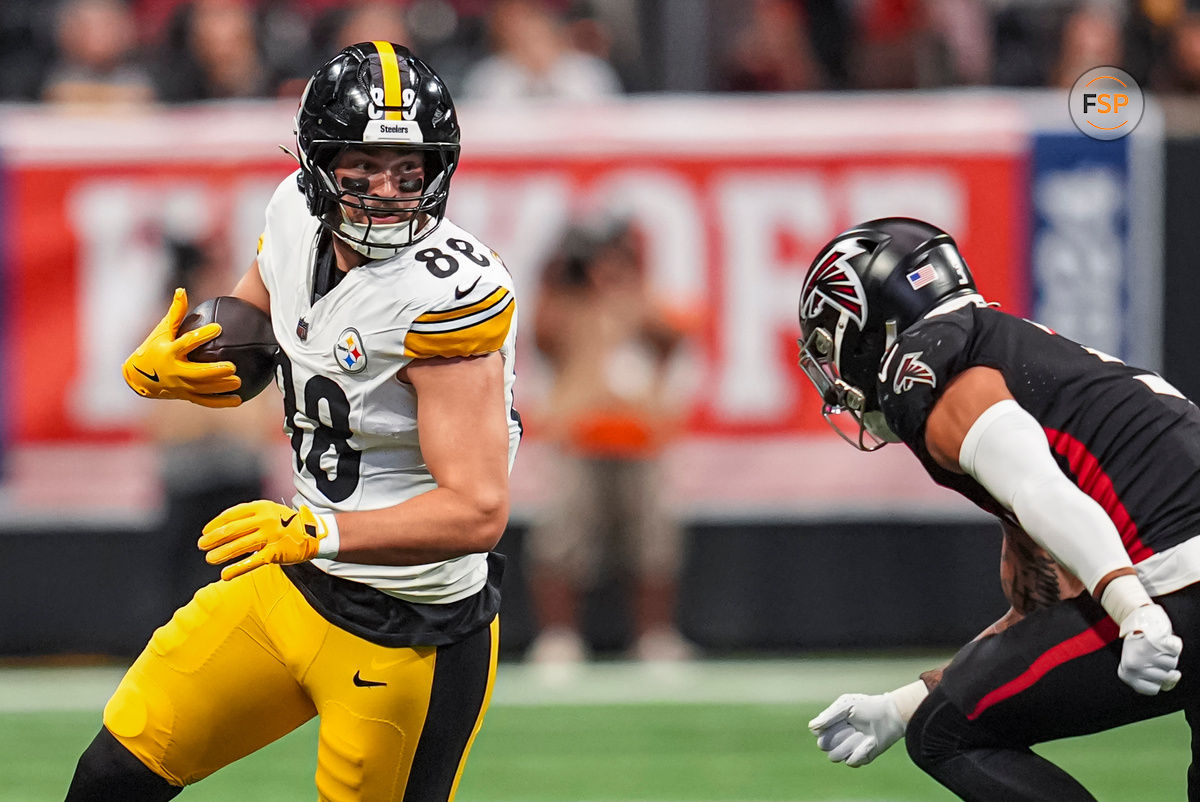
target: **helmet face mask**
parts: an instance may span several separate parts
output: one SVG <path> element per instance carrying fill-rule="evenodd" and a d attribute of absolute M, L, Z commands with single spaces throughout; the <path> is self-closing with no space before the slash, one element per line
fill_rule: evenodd
<path fill-rule="evenodd" d="M 372 259 L 385 258 L 431 234 L 444 217 L 451 179 L 459 160 L 459 126 L 451 97 L 443 82 L 429 66 L 401 46 L 378 40 L 346 47 L 312 76 L 302 97 L 295 127 L 301 172 L 297 179 L 311 212 L 342 241 Z M 378 153 L 381 164 L 409 153 L 421 156 L 423 168 L 422 187 L 410 186 L 412 181 L 392 178 L 394 194 L 371 194 L 377 176 L 364 174 L 353 180 L 334 175 L 345 155 L 359 152 Z M 395 210 L 399 219 L 382 221 L 377 218 L 381 209 Z"/>
<path fill-rule="evenodd" d="M 822 398 L 822 415 L 831 428 L 844 440 L 862 451 L 873 451 L 896 439 L 878 418 L 882 417 L 878 409 L 868 409 L 869 398 L 863 391 L 840 378 L 832 355 L 834 338 L 826 328 L 814 327 L 808 337 L 797 340 L 800 350 L 798 364 Z"/>
<path fill-rule="evenodd" d="M 949 299 L 978 297 L 974 282 L 950 235 L 934 226 L 909 218 L 888 218 L 868 222 L 835 236 L 812 263 L 802 285 L 799 314 L 801 330 L 799 366 L 821 396 L 823 417 L 841 437 L 862 451 L 872 451 L 900 439 L 889 429 L 879 408 L 880 365 L 902 331 Z"/>
<path fill-rule="evenodd" d="M 316 142 L 316 149 L 323 157 L 313 164 L 312 172 L 321 185 L 323 193 L 336 204 L 334 211 L 326 213 L 341 239 L 371 258 L 385 258 L 394 254 L 395 250 L 418 242 L 434 230 L 442 218 L 449 191 L 449 180 L 457 164 L 456 156 L 448 148 L 401 145 L 358 145 L 354 143 Z M 380 163 L 416 154 L 421 163 L 421 173 L 410 178 L 388 178 L 396 193 L 386 195 L 372 194 L 372 186 L 383 173 L 363 174 L 359 177 L 339 176 L 339 164 L 363 151 L 372 152 L 395 152 L 379 158 Z M 381 222 L 375 218 L 383 210 L 392 212 L 391 217 L 401 217 L 399 221 Z"/>

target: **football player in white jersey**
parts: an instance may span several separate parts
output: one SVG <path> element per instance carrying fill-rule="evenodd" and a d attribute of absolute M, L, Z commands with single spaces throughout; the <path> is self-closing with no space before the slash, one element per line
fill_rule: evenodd
<path fill-rule="evenodd" d="M 155 634 L 107 704 L 101 731 L 80 759 L 67 800 L 167 800 L 189 785 L 320 715 L 316 786 L 322 800 L 451 800 L 488 703 L 496 664 L 501 557 L 493 552 L 508 517 L 508 475 L 521 431 L 511 400 L 516 316 L 511 277 L 495 252 L 444 217 L 450 182 L 459 158 L 459 126 L 449 91 L 431 68 L 400 45 L 378 41 L 348 46 L 316 72 L 304 92 L 296 122 L 299 170 L 282 183 L 270 201 L 257 256 L 232 293 L 269 312 L 280 349 L 278 372 L 297 492 L 290 506 L 265 500 L 234 506 L 206 525 L 198 543 L 213 564 L 225 564 L 221 580 L 203 589 Z M 216 323 L 177 337 L 188 302 L 180 290 L 165 318 L 125 365 L 126 380 L 142 396 L 185 399 L 211 406 L 236 405 L 238 380 L 231 363 L 195 364 L 185 359 L 189 349 L 220 334 Z"/>

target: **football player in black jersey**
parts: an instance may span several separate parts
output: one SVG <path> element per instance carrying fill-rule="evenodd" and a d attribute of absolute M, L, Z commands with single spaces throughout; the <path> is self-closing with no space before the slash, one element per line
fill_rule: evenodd
<path fill-rule="evenodd" d="M 1200 409 L 1160 377 L 986 304 L 953 240 L 946 232 L 919 220 L 891 218 L 867 222 L 837 236 L 820 253 L 805 276 L 800 301 L 801 367 L 823 398 L 823 414 L 846 440 L 864 451 L 903 441 L 937 483 L 954 489 L 1000 519 L 1004 528 L 1001 580 L 1012 608 L 941 668 L 888 694 L 844 694 L 808 725 L 832 761 L 863 766 L 904 736 L 913 762 L 960 797 L 973 800 L 1092 800 L 1076 779 L 1029 749 L 1032 744 L 1094 732 L 1184 709 L 1195 732 L 1200 719 L 1200 685 L 1193 669 L 1200 654 Z M 1195 733 L 1188 799 L 1200 800 L 1200 736 Z"/>

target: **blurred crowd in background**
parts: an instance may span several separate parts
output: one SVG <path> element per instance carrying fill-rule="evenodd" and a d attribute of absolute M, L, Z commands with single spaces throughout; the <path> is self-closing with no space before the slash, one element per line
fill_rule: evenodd
<path fill-rule="evenodd" d="M 1164 94 L 1200 91 L 1200 0 L 1 0 L 0 5 L 0 101 L 123 110 L 152 105 L 276 97 L 294 106 L 311 72 L 347 44 L 370 40 L 401 42 L 434 66 L 460 104 L 507 103 L 536 97 L 589 101 L 626 94 L 664 92 L 781 92 L 1007 87 L 1070 87 L 1085 70 L 1107 64 L 1123 67 L 1148 90 Z M 662 454 L 683 425 L 688 393 L 674 381 L 700 328 L 653 296 L 646 252 L 636 227 L 619 220 L 579 220 L 565 230 L 540 272 L 529 328 L 548 375 L 545 402 L 527 409 L 532 433 L 553 448 L 551 493 L 528 535 L 534 607 L 542 632 L 528 652 L 534 662 L 573 663 L 587 657 L 603 637 L 586 632 L 589 608 L 612 616 L 608 598 L 591 592 L 609 583 L 627 591 L 630 625 L 624 646 L 643 660 L 685 659 L 695 652 L 674 621 L 684 542 L 682 527 L 659 493 Z M 175 404 L 147 418 L 147 436 L 160 446 L 164 540 L 170 543 L 172 605 L 213 575 L 192 544 L 206 519 L 233 502 L 266 495 L 272 479 L 263 444 L 278 433 L 276 398 L 233 417 Z M 228 273 L 223 235 L 206 231 L 198 238 L 165 234 L 164 304 L 174 286 L 187 286 L 195 299 L 215 294 Z"/>
<path fill-rule="evenodd" d="M 116 103 L 179 102 L 252 97 L 296 97 L 306 75 L 344 45 L 373 38 L 402 42 L 435 65 L 460 100 L 499 102 L 529 96 L 592 98 L 613 94 L 664 91 L 783 91 L 934 88 L 952 86 L 1069 86 L 1085 69 L 1102 64 L 1121 65 L 1147 88 L 1166 93 L 1200 89 L 1200 0 L 356 0 L 11 0 L 0 5 L 0 101 Z"/>

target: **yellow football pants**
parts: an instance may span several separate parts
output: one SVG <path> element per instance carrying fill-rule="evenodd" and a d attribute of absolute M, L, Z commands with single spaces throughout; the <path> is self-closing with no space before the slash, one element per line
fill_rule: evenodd
<path fill-rule="evenodd" d="M 320 718 L 316 781 L 319 799 L 331 802 L 453 800 L 468 752 L 489 704 L 496 665 L 499 620 L 459 643 L 438 647 L 389 648 L 370 643 L 325 621 L 276 566 L 271 564 L 230 582 L 216 582 L 206 587 L 156 631 L 104 709 L 104 725 L 146 765 L 175 785 L 191 784 L 288 733 L 317 714 Z"/>

